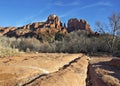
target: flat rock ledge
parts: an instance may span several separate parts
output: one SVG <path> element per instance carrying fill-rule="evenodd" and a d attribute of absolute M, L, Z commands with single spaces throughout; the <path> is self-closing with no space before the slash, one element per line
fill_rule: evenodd
<path fill-rule="evenodd" d="M 86 86 L 87 72 L 88 71 L 87 68 L 88 70 L 89 58 L 87 56 L 83 55 L 82 57 L 79 57 L 73 60 L 67 64 L 65 65 L 57 71 L 53 73 L 42 75 L 34 80 L 23 85 L 24 86 Z"/>

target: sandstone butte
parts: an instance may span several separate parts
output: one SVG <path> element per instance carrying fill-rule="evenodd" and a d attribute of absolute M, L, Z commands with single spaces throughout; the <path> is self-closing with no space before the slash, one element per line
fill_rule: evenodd
<path fill-rule="evenodd" d="M 78 20 L 77 18 L 71 18 L 73 19 L 69 19 L 68 22 L 68 30 L 67 28 L 68 32 L 71 32 L 75 30 L 85 30 L 89 32 L 90 33 L 94 34 L 94 33 L 91 29 L 90 25 L 88 24 L 86 20 L 82 19 Z"/>
<path fill-rule="evenodd" d="M 68 22 L 68 26 L 67 28 L 65 24 L 63 25 L 64 24 L 60 21 L 59 17 L 53 14 L 51 14 L 51 16 L 50 14 L 45 22 L 36 22 L 29 24 L 26 25 L 21 27 L 0 27 L 0 33 L 1 37 L 3 35 L 10 37 L 34 37 L 38 39 L 41 39 L 42 35 L 44 35 L 49 36 L 54 35 L 58 33 L 60 33 L 64 35 L 68 33 L 69 32 L 77 30 L 85 30 L 89 32 L 90 33 L 95 34 L 91 29 L 90 25 L 88 24 L 86 20 L 82 19 L 80 20 L 71 18 Z"/>
<path fill-rule="evenodd" d="M 20 27 L 6 27 L 2 28 L 1 26 L 0 31 L 0 35 L 5 35 L 9 37 L 22 37 L 20 36 L 25 37 L 34 37 L 39 38 L 42 36 L 40 35 L 45 35 L 49 34 L 50 35 L 54 35 L 59 32 L 63 34 L 66 34 L 67 32 L 66 28 L 62 26 L 62 24 L 58 16 L 57 16 L 53 14 L 49 16 L 45 22 L 37 22 L 33 23 Z"/>

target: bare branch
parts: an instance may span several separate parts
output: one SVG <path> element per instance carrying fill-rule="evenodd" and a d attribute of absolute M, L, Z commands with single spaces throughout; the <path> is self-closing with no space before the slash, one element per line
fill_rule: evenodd
<path fill-rule="evenodd" d="M 105 33 L 104 29 L 104 25 L 102 25 L 100 21 L 97 21 L 96 23 L 96 27 L 99 32 L 104 34 Z"/>
<path fill-rule="evenodd" d="M 110 24 L 113 31 L 113 34 L 115 34 L 118 29 L 119 31 L 120 27 L 120 13 L 113 13 L 109 18 Z"/>

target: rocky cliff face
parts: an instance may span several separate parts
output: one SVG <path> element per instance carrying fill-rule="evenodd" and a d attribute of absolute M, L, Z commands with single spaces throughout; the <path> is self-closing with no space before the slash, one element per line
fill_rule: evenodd
<path fill-rule="evenodd" d="M 0 31 L 0 35 L 5 35 L 9 37 L 35 37 L 39 39 L 40 39 L 42 35 L 44 35 L 49 36 L 54 35 L 59 32 L 63 34 L 66 34 L 67 33 L 67 29 L 64 27 L 63 27 L 61 22 L 58 16 L 57 16 L 53 14 L 49 16 L 46 22 L 37 22 L 30 24 L 20 27 L 8 27 L 2 28 L 1 26 Z"/>
<path fill-rule="evenodd" d="M 89 32 L 89 33 L 93 33 L 93 30 L 92 32 L 90 25 L 86 22 L 87 21 L 82 19 L 80 20 L 79 20 L 75 18 L 71 19 L 69 19 L 68 22 L 68 29 L 67 27 L 68 32 L 70 32 L 76 30 L 85 30 Z"/>
<path fill-rule="evenodd" d="M 18 28 L 14 27 L 0 27 L 0 36 L 1 36 L 11 31 L 13 31 Z"/>
<path fill-rule="evenodd" d="M 57 28 L 58 29 L 62 28 L 62 24 L 58 16 L 57 16 L 53 14 L 49 16 L 47 20 L 46 25 L 47 23 L 49 27 L 50 25 L 50 28 Z"/>
<path fill-rule="evenodd" d="M 0 35 L 4 35 L 10 37 L 34 37 L 38 39 L 42 39 L 43 36 L 48 37 L 46 38 L 51 37 L 52 37 L 56 35 L 58 33 L 62 34 L 63 35 L 67 34 L 69 32 L 77 30 L 85 30 L 92 34 L 95 34 L 91 29 L 90 25 L 86 22 L 87 21 L 82 19 L 80 20 L 79 20 L 75 18 L 69 20 L 68 22 L 68 26 L 67 28 L 65 24 L 63 25 L 58 16 L 57 16 L 53 14 L 51 14 L 51 16 L 50 14 L 45 22 L 37 22 L 25 25 L 26 26 L 18 27 L 0 27 Z"/>

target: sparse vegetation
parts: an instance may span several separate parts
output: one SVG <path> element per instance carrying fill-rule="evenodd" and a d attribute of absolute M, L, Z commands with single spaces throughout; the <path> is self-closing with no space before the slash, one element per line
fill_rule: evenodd
<path fill-rule="evenodd" d="M 19 53 L 18 49 L 12 48 L 10 46 L 13 41 L 13 39 L 11 39 L 4 37 L 0 37 L 0 57 L 8 57 L 18 55 L 18 51 Z"/>
<path fill-rule="evenodd" d="M 13 56 L 18 55 L 18 49 L 6 48 L 4 48 L 0 47 L 0 57 L 9 57 Z"/>
<path fill-rule="evenodd" d="M 113 15 L 109 17 L 110 25 L 112 25 L 108 28 L 111 28 L 112 32 L 112 34 L 110 34 L 106 33 L 104 24 L 103 26 L 100 21 L 96 22 L 97 27 L 100 33 L 96 35 L 95 33 L 89 33 L 85 30 L 77 30 L 70 33 L 67 33 L 66 35 L 59 32 L 53 35 L 48 34 L 48 32 L 46 32 L 46 34 L 41 35 L 41 39 L 37 39 L 33 37 L 34 38 L 14 38 L 0 37 L 0 50 L 1 48 L 0 54 L 1 52 L 0 56 L 2 56 L 3 58 L 4 55 L 7 56 L 7 53 L 9 53 L 8 56 L 11 55 L 10 53 L 14 54 L 13 50 L 14 51 L 16 51 L 17 48 L 19 51 L 30 52 L 36 52 L 53 53 L 85 53 L 91 55 L 110 54 L 108 55 L 120 56 L 120 37 L 115 35 L 118 29 L 119 31 L 120 27 L 120 14 L 113 14 Z M 3 53 L 5 52 L 5 54 Z"/>
<path fill-rule="evenodd" d="M 69 33 L 65 36 L 62 37 L 61 40 L 55 40 L 55 38 L 53 42 L 49 42 L 45 41 L 41 42 L 38 40 L 34 38 L 17 38 L 19 39 L 14 38 L 0 37 L 1 41 L 0 41 L 2 44 L 1 46 L 7 47 L 10 49 L 5 48 L 8 50 L 13 49 L 13 50 L 15 49 L 19 49 L 19 51 L 30 52 L 36 52 L 53 53 L 57 53 L 55 52 L 59 53 L 63 52 L 64 53 L 80 53 L 80 52 L 92 55 L 96 55 L 101 53 L 102 54 L 111 54 L 111 47 L 108 45 L 111 45 L 112 41 L 112 36 L 108 34 L 104 34 L 97 36 L 93 36 L 95 35 L 90 36 L 86 31 L 85 31 L 80 30 L 76 31 Z M 120 37 L 118 37 L 116 36 L 114 48 L 114 53 L 111 55 L 118 56 L 119 56 L 120 50 Z"/>

